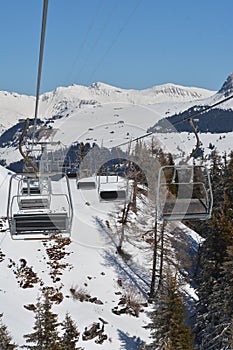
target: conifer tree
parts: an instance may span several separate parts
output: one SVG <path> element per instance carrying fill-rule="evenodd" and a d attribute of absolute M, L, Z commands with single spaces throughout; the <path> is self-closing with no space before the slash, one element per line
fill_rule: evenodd
<path fill-rule="evenodd" d="M 16 348 L 17 346 L 16 344 L 12 342 L 12 337 L 9 332 L 6 325 L 4 324 L 2 320 L 3 315 L 1 312 L 0 317 L 0 349 L 3 350 L 12 350 Z"/>
<path fill-rule="evenodd" d="M 62 350 L 76 350 L 81 348 L 77 347 L 76 346 L 76 345 L 79 339 L 80 333 L 77 328 L 77 327 L 69 314 L 67 313 L 64 321 L 62 324 L 62 329 L 64 332 L 62 338 Z"/>
<path fill-rule="evenodd" d="M 24 335 L 25 340 L 26 338 L 26 343 L 32 344 L 34 345 L 28 345 L 24 346 L 28 349 L 39 350 L 60 350 L 60 340 L 57 329 L 59 325 L 57 319 L 57 315 L 51 311 L 52 305 L 49 299 L 49 295 L 48 291 L 45 291 L 43 297 L 43 303 L 40 299 L 36 305 L 35 316 L 35 324 L 33 328 L 34 332 L 30 334 Z"/>
<path fill-rule="evenodd" d="M 231 163 L 232 159 L 227 163 L 226 158 L 223 164 L 216 158 L 213 164 L 212 174 L 213 182 L 213 189 L 215 197 L 213 215 L 208 225 L 207 236 L 202 248 L 201 265 L 201 270 L 199 275 L 197 292 L 199 299 L 197 304 L 196 321 L 196 332 L 197 340 L 200 350 L 213 349 L 213 350 L 222 349 L 232 349 L 233 290 L 233 277 L 232 273 L 233 269 L 233 235 L 232 212 L 233 203 L 231 197 L 232 189 L 231 184 L 232 168 Z"/>
<path fill-rule="evenodd" d="M 151 322 L 147 327 L 151 330 L 151 337 L 154 341 L 148 347 L 154 350 L 194 350 L 193 338 L 190 327 L 185 324 L 185 318 L 184 314 L 185 310 L 185 305 L 183 300 L 182 293 L 178 289 L 176 278 L 168 271 L 167 278 L 163 282 L 159 290 L 155 300 L 154 309 L 150 314 Z"/>

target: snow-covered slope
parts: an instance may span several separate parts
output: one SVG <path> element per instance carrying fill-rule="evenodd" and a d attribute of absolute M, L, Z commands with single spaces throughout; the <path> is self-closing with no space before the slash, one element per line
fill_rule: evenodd
<path fill-rule="evenodd" d="M 58 250 L 58 242 L 22 241 L 12 241 L 5 223 L 0 236 L 0 267 L 1 281 L 0 296 L 1 304 L 0 313 L 4 312 L 4 320 L 15 339 L 21 346 L 24 342 L 23 335 L 31 332 L 34 321 L 34 313 L 29 310 L 35 303 L 42 287 L 52 287 L 58 302 L 53 309 L 59 316 L 59 321 L 63 320 L 67 310 L 76 322 L 82 335 L 85 328 L 95 322 L 102 322 L 100 318 L 107 322 L 104 327 L 108 339 L 101 345 L 101 349 L 112 350 L 130 349 L 136 350 L 143 341 L 148 341 L 149 334 L 143 327 L 148 321 L 146 312 L 150 307 L 144 304 L 150 286 L 151 260 L 151 253 L 146 242 L 138 241 L 136 245 L 125 244 L 130 258 L 124 261 L 116 252 L 116 245 L 119 238 L 115 225 L 108 227 L 109 213 L 120 212 L 120 208 L 112 203 L 100 202 L 96 190 L 78 190 L 75 180 L 70 180 L 74 211 L 74 219 L 70 244 L 66 245 L 63 250 L 64 256 L 57 259 L 56 254 Z M 75 141 L 94 142 L 111 147 L 146 133 L 147 129 L 165 116 L 185 110 L 195 104 L 205 105 L 221 99 L 226 91 L 216 93 L 201 89 L 181 87 L 169 84 L 140 91 L 119 89 L 102 83 L 96 83 L 89 87 L 74 86 L 57 89 L 41 96 L 40 117 L 47 119 L 48 125 L 56 131 L 53 139 L 68 145 Z M 18 119 L 33 115 L 34 97 L 28 97 L 3 93 L 5 116 L 9 112 L 8 125 L 3 118 L 1 123 L 5 129 L 16 123 Z M 181 158 L 183 152 L 188 154 L 195 144 L 195 137 L 187 133 L 155 134 L 158 141 L 168 151 Z M 208 146 L 210 142 L 215 145 L 222 151 L 231 150 L 233 132 L 226 135 L 202 134 L 200 138 L 206 149 L 206 154 L 212 150 Z M 140 301 L 142 310 L 137 317 L 127 314 L 117 315 L 112 311 L 118 309 L 121 297 L 130 294 Z M 174 224 L 170 229 L 181 238 L 186 240 L 192 250 L 192 254 L 196 254 L 200 238 L 191 230 L 180 224 Z M 0 216 L 5 217 L 6 212 L 9 176 L 7 169 L 0 167 Z M 153 218 L 152 211 L 144 212 L 141 202 L 141 224 L 135 224 L 135 230 L 140 236 L 142 231 L 148 231 L 148 225 L 152 224 Z M 1 158 L 10 162 L 20 157 L 17 148 L 8 146 L 1 149 Z M 96 338 L 89 341 L 80 340 L 79 345 L 88 350 L 100 349 L 100 345 L 95 343 Z M 194 291 L 187 283 L 185 289 L 190 297 L 196 298 Z M 89 295 L 85 301 L 77 300 L 77 293 Z M 54 274 L 54 266 L 59 262 L 60 275 Z M 32 271 L 36 277 L 32 284 L 30 278 Z M 228 108 L 233 104 L 229 101 Z M 22 260 L 26 266 L 22 267 Z M 51 250 L 55 255 L 50 255 Z"/>
<path fill-rule="evenodd" d="M 22 95 L 5 91 L 0 91 L 0 134 L 5 130 L 10 127 L 14 125 L 19 119 L 28 117 L 31 118 L 33 117 L 35 98 L 32 96 Z"/>
<path fill-rule="evenodd" d="M 149 341 L 148 332 L 144 327 L 148 322 L 147 312 L 150 308 L 146 301 L 146 297 L 150 287 L 151 253 L 148 252 L 148 244 L 138 239 L 136 246 L 125 242 L 124 248 L 130 254 L 126 261 L 116 252 L 116 245 L 118 241 L 118 235 L 113 226 L 111 231 L 105 221 L 110 220 L 109 213 L 120 210 L 117 204 L 100 202 L 96 190 L 77 190 L 75 179 L 70 181 L 74 210 L 74 219 L 71 237 L 71 243 L 64 246 L 62 251 L 59 247 L 59 243 L 55 241 L 12 241 L 9 232 L 4 230 L 0 234 L 0 247 L 1 257 L 0 261 L 1 287 L 0 292 L 1 306 L 0 311 L 4 313 L 4 320 L 18 345 L 26 344 L 23 335 L 32 332 L 32 327 L 34 323 L 34 314 L 31 310 L 36 302 L 41 288 L 50 286 L 54 299 L 53 311 L 57 313 L 60 321 L 64 320 L 65 315 L 68 311 L 77 324 L 82 336 L 85 328 L 98 321 L 102 327 L 102 319 L 106 322 L 103 330 L 107 337 L 100 349 L 112 350 L 129 349 L 139 349 L 139 345 Z M 124 296 L 141 304 L 138 316 L 126 313 L 116 314 L 124 309 L 125 304 L 118 304 Z M 200 238 L 181 224 L 180 229 L 185 236 L 191 250 L 195 253 Z M 5 170 L 0 166 L 1 190 L 1 196 L 7 197 L 7 182 L 9 178 Z M 100 345 L 95 343 L 98 337 L 91 340 L 82 340 L 81 336 L 78 346 L 83 346 L 87 350 L 99 349 Z M 191 300 L 196 294 L 187 284 L 185 290 Z M 143 220 L 148 216 L 148 223 L 154 221 L 149 212 L 140 214 Z M 138 235 L 142 229 L 146 230 L 145 222 L 138 225 Z M 0 215 L 5 214 L 4 205 L 2 205 Z M 78 300 L 80 295 L 86 297 L 84 301 Z"/>
<path fill-rule="evenodd" d="M 184 101 L 205 98 L 215 93 L 206 89 L 196 88 L 184 87 L 173 84 L 166 84 L 143 90 L 129 90 L 117 88 L 103 83 L 95 83 L 88 87 L 78 85 L 74 85 L 67 87 L 60 87 L 51 92 L 45 93 L 40 96 L 39 115 L 42 118 L 49 118 L 55 115 L 66 115 L 72 113 L 73 110 L 84 106 L 96 104 L 114 103 L 141 104 L 146 105 L 160 102 L 177 101 Z M 0 93 L 0 126 L 2 130 L 8 128 L 16 123 L 18 119 L 33 117 L 34 111 L 35 97 L 2 91 Z"/>
<path fill-rule="evenodd" d="M 128 90 L 119 88 L 102 83 L 95 83 L 88 87 L 76 85 L 65 87 L 60 87 L 53 91 L 40 95 L 39 112 L 39 118 L 43 120 L 47 127 L 54 130 L 52 137 L 54 141 L 60 141 L 67 146 L 74 142 L 79 141 L 102 144 L 107 147 L 112 147 L 144 134 L 161 119 L 185 111 L 193 106 L 206 106 L 222 100 L 232 90 L 232 75 L 230 75 L 218 92 L 192 87 L 184 87 L 173 84 L 166 84 L 142 90 Z M 1 91 L 0 96 L 1 101 L 0 108 L 0 124 L 3 131 L 16 124 L 20 118 L 33 117 L 35 98 Z M 19 130 L 15 138 L 16 142 L 13 146 L 4 145 L 8 135 L 4 133 L 1 137 L 1 158 L 6 160 L 7 164 L 17 161 L 21 157 L 15 146 L 21 133 Z M 203 148 L 208 148 L 210 143 L 216 147 L 221 144 L 220 151 L 224 148 L 228 150 L 230 131 L 225 137 L 221 137 L 221 142 L 218 142 L 220 135 L 209 134 L 203 137 Z M 218 107 L 227 110 L 233 109 L 233 99 Z M 179 139 L 185 136 L 180 134 L 175 135 L 177 147 L 184 148 Z M 164 146 L 168 149 L 174 149 L 174 144 L 166 141 Z M 156 133 L 155 137 L 164 143 L 164 136 Z M 213 121 L 213 128 L 216 123 L 216 117 Z M 189 145 L 186 152 L 190 152 Z M 189 144 L 187 137 L 185 142 Z"/>

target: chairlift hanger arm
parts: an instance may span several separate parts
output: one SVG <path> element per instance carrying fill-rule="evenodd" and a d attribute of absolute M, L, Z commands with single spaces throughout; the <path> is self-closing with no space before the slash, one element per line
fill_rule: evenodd
<path fill-rule="evenodd" d="M 23 141 L 26 134 L 26 132 L 28 128 L 29 123 L 29 119 L 28 118 L 25 120 L 25 124 L 24 129 L 21 135 L 19 142 L 19 151 L 22 156 L 26 162 L 30 164 L 30 165 L 34 170 L 37 173 L 39 170 L 33 163 L 26 153 L 23 151 L 22 146 Z"/>
<path fill-rule="evenodd" d="M 198 150 L 200 146 L 200 141 L 197 130 L 195 126 L 192 118 L 189 118 L 188 120 L 193 131 L 196 138 L 196 145 L 194 149 L 193 149 L 191 153 L 187 158 L 185 162 L 186 165 L 188 161 L 195 155 Z"/>

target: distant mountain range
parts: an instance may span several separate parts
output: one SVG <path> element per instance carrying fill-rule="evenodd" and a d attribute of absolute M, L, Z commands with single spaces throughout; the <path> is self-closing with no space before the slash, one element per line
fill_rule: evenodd
<path fill-rule="evenodd" d="M 181 102 L 205 99 L 213 95 L 215 92 L 204 89 L 191 87 L 185 87 L 173 84 L 166 84 L 142 90 L 128 90 L 115 87 L 102 83 L 97 82 L 88 87 L 78 85 L 74 85 L 67 87 L 60 87 L 50 92 L 45 93 L 40 96 L 39 111 L 40 118 L 50 118 L 56 115 L 66 116 L 76 110 L 85 106 L 110 103 L 120 103 L 150 105 L 160 103 Z M 33 117 L 34 113 L 35 97 L 8 92 L 4 91 L 0 91 L 0 127 L 3 130 L 15 124 L 19 119 Z"/>
<path fill-rule="evenodd" d="M 39 104 L 38 123 L 42 132 L 37 132 L 37 137 L 52 138 L 63 143 L 68 146 L 75 142 L 89 142 L 104 143 L 108 147 L 116 145 L 149 132 L 156 134 L 175 131 L 182 132 L 192 132 L 188 122 L 176 123 L 225 98 L 230 96 L 233 92 L 233 72 L 227 78 L 218 92 L 194 87 L 185 87 L 173 84 L 165 84 L 142 90 L 129 90 L 119 88 L 98 82 L 88 87 L 76 85 L 58 88 L 53 91 L 41 94 Z M 17 150 L 17 146 L 24 127 L 24 118 L 34 118 L 35 96 L 20 95 L 15 93 L 0 91 L 0 145 L 2 164 L 7 163 L 18 160 L 21 156 Z M 198 116 L 199 121 L 197 125 L 199 132 L 215 134 L 233 132 L 233 99 Z M 210 142 L 216 144 L 216 136 L 213 140 L 206 139 L 205 148 Z M 49 134 L 43 132 L 49 129 Z M 175 123 L 175 129 L 171 126 Z"/>
<path fill-rule="evenodd" d="M 183 111 L 170 115 L 164 119 L 162 119 L 152 127 L 148 129 L 148 132 L 171 132 L 174 130 L 173 123 L 176 130 L 180 132 L 192 132 L 192 129 L 187 119 L 193 116 L 197 116 L 198 122 L 198 131 L 208 133 L 206 132 L 215 133 L 227 133 L 233 131 L 233 99 L 215 108 L 210 109 L 205 112 L 201 113 L 203 111 L 213 104 L 219 100 L 229 97 L 233 94 L 233 73 L 228 77 L 219 91 L 215 94 L 206 100 L 206 104 L 195 104 L 191 107 Z"/>

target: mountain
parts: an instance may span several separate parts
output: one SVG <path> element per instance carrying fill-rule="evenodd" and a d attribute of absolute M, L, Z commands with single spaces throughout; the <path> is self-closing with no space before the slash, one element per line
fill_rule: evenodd
<path fill-rule="evenodd" d="M 171 126 L 175 122 L 206 107 L 222 100 L 231 89 L 232 75 L 230 75 L 225 82 L 220 90 L 216 92 L 194 87 L 184 87 L 173 84 L 165 84 L 142 90 L 127 90 L 101 83 L 95 83 L 88 87 L 76 85 L 61 87 L 40 96 L 39 109 L 38 131 L 37 136 L 39 140 L 55 141 L 68 146 L 75 142 L 96 143 L 110 148 L 151 132 L 161 145 L 176 157 L 183 157 L 183 152 L 190 153 L 195 141 L 189 135 L 191 129 L 187 122 L 181 123 L 174 129 L 161 128 L 163 121 L 169 122 Z M 21 156 L 17 150 L 17 146 L 24 127 L 22 118 L 33 117 L 35 98 L 32 97 L 3 92 L 0 96 L 4 109 L 0 111 L 2 130 L 0 137 L 1 164 L 9 164 L 19 160 Z M 199 116 L 198 131 L 202 133 L 201 137 L 206 156 L 210 155 L 212 147 L 217 147 L 220 152 L 231 151 L 232 118 L 233 100 L 229 101 Z M 168 143 L 166 133 L 172 131 L 172 142 Z M 152 138 L 148 137 L 148 141 Z"/>
<path fill-rule="evenodd" d="M 60 87 L 50 92 L 45 93 L 40 96 L 39 111 L 39 116 L 43 119 L 52 117 L 56 115 L 60 115 L 65 116 L 73 111 L 88 105 L 90 106 L 99 104 L 112 103 L 142 104 L 143 105 L 173 101 L 183 101 L 206 98 L 214 93 L 206 89 L 185 87 L 172 84 L 166 84 L 143 90 L 128 90 L 115 87 L 102 83 L 95 83 L 88 87 L 78 85 L 74 85 L 67 87 Z M 34 111 L 35 97 L 31 96 L 21 95 L 15 93 L 0 91 L 0 127 L 2 131 L 12 126 L 20 119 L 26 118 L 34 116 Z"/>
<path fill-rule="evenodd" d="M 233 98 L 213 108 L 209 109 L 208 107 L 217 103 L 232 95 L 233 91 L 233 73 L 229 75 L 224 83 L 217 93 L 204 100 L 200 103 L 196 103 L 194 101 L 191 107 L 175 113 L 169 113 L 169 116 L 160 120 L 153 126 L 148 129 L 148 132 L 174 132 L 175 129 L 179 132 L 192 132 L 192 128 L 188 120 L 191 116 L 195 119 L 197 128 L 200 133 L 210 133 L 215 134 L 220 133 L 224 134 L 233 132 Z"/>
<path fill-rule="evenodd" d="M 226 80 L 218 92 L 218 94 L 221 94 L 225 96 L 226 97 L 227 97 L 233 93 L 233 73 L 231 73 Z"/>
<path fill-rule="evenodd" d="M 53 304 L 53 310 L 58 316 L 59 323 L 63 320 L 68 311 L 76 323 L 80 332 L 80 339 L 77 345 L 89 350 L 101 349 L 112 350 L 138 350 L 142 344 L 150 341 L 149 332 L 145 327 L 149 321 L 147 312 L 152 310 L 148 300 L 151 279 L 155 210 L 153 202 L 144 195 L 145 188 L 141 185 L 137 202 L 137 214 L 132 211 L 125 231 L 126 239 L 123 246 L 123 254 L 119 254 L 117 247 L 122 229 L 120 215 L 124 212 L 122 203 L 100 202 L 97 189 L 77 189 L 76 179 L 70 179 L 71 194 L 74 211 L 71 239 L 61 243 L 59 240 L 31 241 L 15 241 L 11 239 L 6 219 L 6 214 L 10 171 L 0 166 L 0 264 L 1 284 L 0 293 L 1 303 L 0 312 L 16 342 L 20 345 L 26 344 L 23 335 L 33 332 L 35 305 L 42 290 L 48 288 Z M 50 140 L 57 141 L 60 146 L 81 142 L 88 144 L 97 143 L 110 149 L 124 142 L 129 143 L 121 148 L 127 151 L 130 140 L 147 133 L 148 129 L 167 117 L 173 118 L 181 113 L 195 112 L 223 98 L 229 89 L 228 83 L 217 92 L 196 88 L 187 88 L 171 84 L 167 84 L 139 91 L 121 89 L 101 83 L 96 83 L 88 87 L 75 85 L 65 88 L 61 87 L 40 96 L 39 122 L 36 138 L 43 141 Z M 164 231 L 159 224 L 159 234 L 163 233 L 166 249 L 163 258 L 169 266 L 173 266 L 180 279 L 189 309 L 189 314 L 192 319 L 192 308 L 197 298 L 194 287 L 191 282 L 196 271 L 201 237 L 181 222 L 168 223 Z M 35 97 L 2 92 L 0 108 L 2 131 L 0 138 L 1 161 L 6 160 L 7 165 L 21 158 L 18 149 L 18 142 L 23 133 L 24 123 L 21 119 L 33 116 Z M 195 144 L 195 137 L 186 128 L 178 133 L 173 130 L 159 130 L 155 128 L 154 134 L 144 140 L 149 143 L 153 135 L 160 146 L 174 155 L 176 161 L 188 154 Z M 232 131 L 216 133 L 219 122 L 210 118 L 209 122 L 214 132 L 201 132 L 200 136 L 205 157 L 209 155 L 215 147 L 222 152 L 232 150 Z M 97 344 L 98 336 L 86 341 L 84 334 L 95 323 L 99 323 L 107 337 L 102 344 Z M 218 108 L 230 115 L 232 100 Z M 147 157 L 142 157 L 141 163 L 147 168 Z M 162 235 L 158 237 L 159 244 L 157 248 L 162 247 Z M 32 135 L 33 127 L 31 123 L 28 137 Z M 162 258 L 162 253 L 158 252 L 158 259 Z M 157 273 L 161 267 L 158 260 Z"/>
<path fill-rule="evenodd" d="M 35 101 L 35 97 L 31 96 L 23 95 L 16 93 L 4 91 L 0 91 L 0 134 L 5 130 L 9 128 L 15 124 L 19 119 L 29 117 L 33 117 L 33 110 Z"/>

